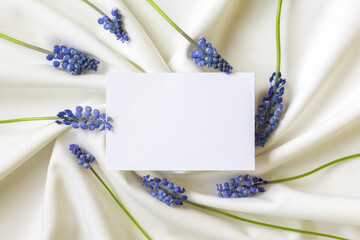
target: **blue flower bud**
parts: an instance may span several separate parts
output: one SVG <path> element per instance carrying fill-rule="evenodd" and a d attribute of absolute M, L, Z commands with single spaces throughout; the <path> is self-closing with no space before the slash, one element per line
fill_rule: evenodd
<path fill-rule="evenodd" d="M 57 45 L 55 45 L 53 49 L 53 53 L 55 54 L 60 52 L 60 47 Z"/>
<path fill-rule="evenodd" d="M 286 80 L 281 78 L 281 73 L 277 74 L 273 73 L 269 80 L 271 85 L 268 91 L 267 97 L 263 98 L 263 104 L 260 104 L 257 113 L 255 117 L 255 146 L 260 146 L 264 147 L 269 138 L 271 133 L 276 129 L 278 124 L 280 115 L 283 108 L 283 103 L 282 105 L 284 90 L 285 90 L 284 85 L 286 82 Z"/>
<path fill-rule="evenodd" d="M 53 62 L 53 66 L 57 68 L 58 67 L 60 66 L 60 62 L 56 60 Z"/>
<path fill-rule="evenodd" d="M 50 54 L 49 53 L 46 57 L 46 59 L 50 61 L 53 60 L 54 56 Z"/>
<path fill-rule="evenodd" d="M 115 35 L 117 40 L 121 40 L 123 42 L 130 40 L 131 39 L 127 36 L 127 32 L 124 30 L 123 26 L 123 22 L 121 21 L 122 17 L 117 8 L 113 8 L 111 11 L 111 15 L 115 18 L 111 19 L 110 18 L 110 17 L 106 15 L 101 18 L 98 19 L 97 23 L 104 26 L 102 27 L 106 30 L 109 30 L 109 32 Z"/>
<path fill-rule="evenodd" d="M 180 187 L 181 186 L 174 187 L 174 183 L 169 183 L 167 179 L 165 178 L 161 179 L 157 178 L 150 179 L 150 175 L 147 175 L 139 178 L 142 180 L 142 185 L 143 187 L 144 185 L 154 198 L 156 198 L 160 201 L 163 202 L 169 206 L 173 205 L 173 204 L 177 205 L 181 205 L 183 204 L 182 200 L 187 200 L 187 196 L 182 194 L 183 193 L 185 192 L 185 189 Z"/>
<path fill-rule="evenodd" d="M 111 13 L 114 17 L 115 16 L 118 14 L 118 9 L 117 8 L 113 8 L 111 11 Z"/>
<path fill-rule="evenodd" d="M 260 178 L 251 176 L 249 175 L 241 175 L 234 179 L 233 178 L 223 184 L 216 184 L 218 192 L 218 196 L 224 198 L 228 198 L 230 197 L 234 198 L 249 197 L 252 195 L 256 194 L 258 192 L 263 192 L 265 191 L 263 187 L 261 186 L 267 184 L 267 182 Z"/>
<path fill-rule="evenodd" d="M 46 59 L 50 61 L 54 60 L 53 62 L 53 66 L 57 68 L 61 65 L 62 69 L 68 69 L 69 73 L 73 75 L 80 75 L 85 69 L 88 70 L 97 71 L 97 66 L 100 62 L 95 59 L 91 59 L 83 54 L 77 51 L 72 48 L 67 48 L 67 47 L 63 45 L 60 47 L 56 44 L 53 49 L 53 55 L 50 54 L 46 56 Z M 83 56 L 81 60 L 79 54 Z"/>
<path fill-rule="evenodd" d="M 87 169 L 90 168 L 90 162 L 92 162 L 94 161 L 94 157 L 90 154 L 87 153 L 81 149 L 78 145 L 74 144 L 70 144 L 69 146 L 69 150 L 75 157 L 79 159 L 77 162 L 79 165 L 83 165 L 83 167 Z M 92 158 L 88 158 L 89 154 L 91 157 Z"/>
<path fill-rule="evenodd" d="M 62 120 L 58 120 L 54 121 L 58 124 L 61 124 L 70 125 L 75 129 L 81 128 L 82 129 L 86 130 L 88 129 L 92 131 L 96 129 L 100 129 L 100 131 L 102 131 L 106 129 L 110 131 L 112 127 L 111 123 L 110 125 L 111 118 L 106 116 L 105 114 L 99 114 L 100 112 L 96 109 L 95 108 L 92 114 L 92 108 L 88 106 L 85 109 L 84 115 L 82 112 L 83 112 L 83 108 L 81 106 L 77 106 L 76 111 L 75 115 L 71 110 L 67 109 L 58 113 L 57 116 Z M 93 113 L 97 113 L 94 116 Z"/>
<path fill-rule="evenodd" d="M 206 42 L 206 39 L 203 37 L 201 37 L 198 42 L 198 45 L 199 49 L 193 52 L 192 51 L 190 55 L 194 60 L 194 62 L 201 66 L 213 67 L 215 69 L 227 73 L 225 74 L 230 74 L 232 71 L 233 67 L 224 59 L 218 54 L 216 48 L 212 47 L 212 45 L 210 42 Z M 219 64 L 215 63 L 220 63 L 220 66 Z"/>

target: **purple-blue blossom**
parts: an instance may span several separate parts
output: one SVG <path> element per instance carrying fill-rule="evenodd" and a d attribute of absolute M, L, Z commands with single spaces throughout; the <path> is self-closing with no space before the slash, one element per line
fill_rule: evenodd
<path fill-rule="evenodd" d="M 218 196 L 224 198 L 236 198 L 249 197 L 257 193 L 258 192 L 264 192 L 265 190 L 263 186 L 264 185 L 268 184 L 269 183 L 261 178 L 255 177 L 247 174 L 245 175 L 241 175 L 235 178 L 231 178 L 228 183 L 227 181 L 223 184 L 217 184 Z"/>
<path fill-rule="evenodd" d="M 212 68 L 219 71 L 224 72 L 229 75 L 232 71 L 233 67 L 224 59 L 221 56 L 217 51 L 215 47 L 213 47 L 211 43 L 206 41 L 205 37 L 201 37 L 198 42 L 198 50 L 191 52 L 190 56 L 193 58 L 195 63 L 202 67 L 205 66 L 209 68 Z"/>
<path fill-rule="evenodd" d="M 172 204 L 179 205 L 183 205 L 182 201 L 187 199 L 187 196 L 183 194 L 185 191 L 185 189 L 179 186 L 176 186 L 165 178 L 160 179 L 156 177 L 152 179 L 150 179 L 150 175 L 140 177 L 141 181 L 142 179 L 142 186 L 143 186 L 150 192 L 153 197 L 158 199 L 160 201 L 165 203 L 169 206 L 174 205 Z"/>
<path fill-rule="evenodd" d="M 81 75 L 85 71 L 97 71 L 98 66 L 100 63 L 99 61 L 93 58 L 90 58 L 83 53 L 73 48 L 69 48 L 63 45 L 59 46 L 60 45 L 55 45 L 53 49 L 53 54 L 47 54 L 46 59 L 53 62 L 53 66 L 57 68 L 59 67 L 62 69 L 68 70 L 69 73 L 73 75 Z"/>
<path fill-rule="evenodd" d="M 277 128 L 283 107 L 282 101 L 285 88 L 284 87 L 286 80 L 281 77 L 280 71 L 277 75 L 273 73 L 269 80 L 271 86 L 270 87 L 267 96 L 263 98 L 262 104 L 258 106 L 257 114 L 255 116 L 255 146 L 259 146 L 264 147 L 271 133 Z"/>
<path fill-rule="evenodd" d="M 117 40 L 121 40 L 122 42 L 129 41 L 130 37 L 128 36 L 126 31 L 124 29 L 123 25 L 122 16 L 119 12 L 117 8 L 113 8 L 111 11 L 111 15 L 113 16 L 112 20 L 109 16 L 105 15 L 102 17 L 98 19 L 98 24 L 103 25 L 104 30 L 108 30 L 117 37 Z"/>
<path fill-rule="evenodd" d="M 78 163 L 79 165 L 83 165 L 83 167 L 87 169 L 90 167 L 90 163 L 94 162 L 95 159 L 93 155 L 89 153 L 88 153 L 81 149 L 78 145 L 74 144 L 70 144 L 69 147 L 69 151 L 78 159 Z"/>
<path fill-rule="evenodd" d="M 99 128 L 101 132 L 106 129 L 110 131 L 112 127 L 110 123 L 111 118 L 102 113 L 97 109 L 93 109 L 88 105 L 84 110 L 82 106 L 77 106 L 74 114 L 70 109 L 67 109 L 58 113 L 57 115 L 61 120 L 54 121 L 59 124 L 70 125 L 75 129 L 80 128 L 84 130 L 88 130 L 92 131 Z"/>

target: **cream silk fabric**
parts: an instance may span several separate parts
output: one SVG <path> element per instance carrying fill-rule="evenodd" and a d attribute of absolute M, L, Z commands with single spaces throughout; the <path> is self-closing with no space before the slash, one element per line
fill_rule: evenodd
<path fill-rule="evenodd" d="M 179 240 L 225 239 L 266 240 L 326 239 L 318 237 L 260 227 L 217 215 L 190 206 L 169 207 L 152 198 L 138 183 L 138 176 L 147 172 L 105 171 L 105 133 L 81 131 L 57 125 L 52 121 L 0 124 L 0 239 L 9 240 L 80 240 L 145 239 L 142 235 L 91 173 L 78 166 L 68 150 L 69 143 L 77 143 L 94 154 L 97 160 L 94 167 L 137 220 L 154 239 Z M 107 72 L 139 72 L 126 58 L 137 64 L 147 72 L 199 72 L 205 70 L 196 66 L 189 57 L 190 45 L 144 0 L 91 0 L 101 9 L 109 14 L 112 7 L 117 6 L 123 15 L 126 29 L 132 39 L 123 45 L 96 23 L 99 14 L 80 0 L 0 0 L 0 32 L 47 49 L 52 49 L 54 44 L 65 44 L 91 54 L 101 60 L 99 72 L 74 77 L 53 68 L 46 60 L 43 54 L 0 39 L 0 119 L 37 116 L 51 116 L 64 109 L 82 105 L 91 105 L 105 111 L 105 77 Z M 251 173 L 270 180 L 292 176 L 305 172 L 337 158 L 360 152 L 360 0 L 284 0 L 281 21 L 282 59 L 281 71 L 287 80 L 285 100 L 286 114 L 265 148 L 256 150 L 256 171 Z M 309 177 L 296 181 L 269 186 L 266 192 L 247 199 L 218 199 L 215 185 L 239 174 L 239 172 L 151 172 L 153 176 L 166 177 L 187 189 L 188 196 L 192 201 L 224 210 L 236 215 L 269 223 L 337 235 L 355 240 L 360 239 L 360 157 L 332 166 Z M 204 35 L 234 67 L 235 72 L 256 72 L 256 101 L 258 105 L 269 86 L 268 79 L 275 70 L 276 59 L 275 38 L 275 20 L 277 0 L 156 0 L 159 6 L 184 30 L 194 39 Z"/>

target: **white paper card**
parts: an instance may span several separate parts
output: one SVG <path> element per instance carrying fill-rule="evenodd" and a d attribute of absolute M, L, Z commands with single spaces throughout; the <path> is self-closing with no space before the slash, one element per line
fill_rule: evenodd
<path fill-rule="evenodd" d="M 106 165 L 108 170 L 254 170 L 254 73 L 238 73 L 227 75 L 222 73 L 112 73 L 107 75 L 106 99 L 107 103 L 107 115 L 112 118 L 113 130 L 106 133 L 106 152 L 107 160 Z"/>

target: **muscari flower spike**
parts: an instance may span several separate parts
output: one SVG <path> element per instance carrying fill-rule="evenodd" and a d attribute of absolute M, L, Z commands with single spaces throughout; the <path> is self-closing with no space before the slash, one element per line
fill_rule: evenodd
<path fill-rule="evenodd" d="M 111 15 L 115 18 L 111 19 L 109 16 L 105 15 L 101 18 L 98 19 L 98 24 L 103 25 L 103 29 L 111 31 L 109 32 L 112 33 L 117 37 L 117 40 L 121 40 L 122 42 L 129 41 L 130 37 L 127 36 L 127 32 L 124 30 L 123 25 L 123 21 L 121 21 L 122 17 L 117 8 L 113 8 L 111 11 Z"/>
<path fill-rule="evenodd" d="M 256 194 L 258 192 L 263 192 L 266 190 L 260 185 L 265 185 L 269 183 L 261 178 L 251 176 L 247 174 L 245 175 L 241 175 L 236 178 L 232 178 L 228 181 L 230 182 L 225 182 L 224 185 L 220 184 L 217 184 L 217 190 L 219 191 L 218 196 L 222 198 L 236 198 L 249 197 L 252 195 Z"/>
<path fill-rule="evenodd" d="M 230 74 L 232 71 L 233 67 L 224 59 L 218 53 L 215 47 L 213 47 L 211 43 L 205 41 L 207 40 L 203 37 L 202 36 L 199 40 L 198 45 L 200 49 L 199 49 L 195 51 L 191 52 L 190 56 L 194 59 L 194 62 L 198 64 L 200 66 L 206 66 L 209 68 L 213 68 L 216 70 Z"/>
<path fill-rule="evenodd" d="M 146 187 L 148 191 L 152 194 L 153 197 L 158 199 L 160 201 L 165 203 L 169 206 L 174 205 L 172 204 L 179 205 L 183 205 L 183 204 L 182 200 L 186 200 L 187 196 L 182 194 L 185 192 L 185 189 L 179 186 L 176 186 L 172 183 L 168 182 L 166 178 L 161 179 L 157 178 L 149 179 L 151 175 L 140 177 L 141 181 L 142 179 L 142 186 Z"/>
<path fill-rule="evenodd" d="M 258 106 L 258 111 L 256 116 L 255 114 L 255 146 L 259 146 L 264 147 L 272 131 L 273 131 L 277 128 L 279 121 L 280 114 L 283 107 L 282 100 L 283 102 L 284 87 L 286 80 L 281 78 L 281 74 L 280 71 L 276 77 L 276 73 L 273 73 L 269 80 L 271 86 L 269 89 L 267 97 L 263 97 L 263 103 Z"/>
<path fill-rule="evenodd" d="M 90 163 L 94 162 L 95 158 L 91 154 L 84 151 L 77 145 L 75 144 L 70 144 L 69 147 L 69 151 L 78 159 L 78 163 L 79 165 L 83 165 L 83 167 L 87 169 L 90 167 Z"/>
<path fill-rule="evenodd" d="M 71 125 L 75 129 L 81 128 L 85 130 L 90 129 L 88 130 L 92 131 L 99 128 L 101 132 L 106 129 L 110 131 L 113 126 L 108 122 L 112 119 L 104 114 L 100 112 L 96 109 L 92 110 L 92 108 L 88 106 L 84 109 L 80 106 L 77 105 L 75 115 L 71 110 L 67 109 L 58 113 L 57 116 L 63 120 L 56 120 L 55 122 L 59 124 Z"/>
<path fill-rule="evenodd" d="M 100 62 L 93 58 L 91 59 L 87 56 L 79 51 L 78 51 L 73 48 L 69 48 L 63 45 L 59 46 L 60 45 L 54 45 L 53 51 L 53 55 L 49 54 L 45 57 L 50 61 L 53 61 L 53 66 L 57 68 L 60 67 L 67 70 L 70 74 L 75 75 L 81 75 L 85 70 L 90 71 L 97 71 L 97 68 Z"/>

